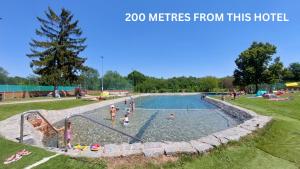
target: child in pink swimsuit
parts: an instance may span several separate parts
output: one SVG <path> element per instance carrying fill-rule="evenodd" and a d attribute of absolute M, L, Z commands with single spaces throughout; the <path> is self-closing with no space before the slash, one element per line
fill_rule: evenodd
<path fill-rule="evenodd" d="M 71 122 L 68 122 L 67 129 L 65 134 L 67 135 L 65 135 L 67 142 L 67 148 L 70 149 L 72 148 L 71 143 L 72 134 L 71 127 Z"/>

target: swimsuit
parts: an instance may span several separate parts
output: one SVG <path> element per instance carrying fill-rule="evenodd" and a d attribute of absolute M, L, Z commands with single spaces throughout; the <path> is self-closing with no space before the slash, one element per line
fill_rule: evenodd
<path fill-rule="evenodd" d="M 125 117 L 124 122 L 124 124 L 126 127 L 129 123 L 129 121 L 128 117 Z"/>
<path fill-rule="evenodd" d="M 66 139 L 71 139 L 72 136 L 71 129 L 67 129 L 66 134 Z"/>
<path fill-rule="evenodd" d="M 125 126 L 129 125 L 129 121 L 124 121 L 123 125 Z"/>

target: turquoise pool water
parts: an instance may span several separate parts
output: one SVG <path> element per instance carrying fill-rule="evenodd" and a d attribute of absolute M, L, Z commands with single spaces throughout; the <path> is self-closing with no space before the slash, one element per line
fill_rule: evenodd
<path fill-rule="evenodd" d="M 157 96 L 150 96 L 140 97 L 136 99 L 135 100 L 136 106 L 137 108 L 150 109 L 216 109 L 216 107 L 210 104 L 208 104 L 200 99 L 200 95 L 184 95 L 186 96 L 178 95 L 159 95 Z"/>
<path fill-rule="evenodd" d="M 213 105 L 201 100 L 200 95 L 171 95 L 161 95 L 157 96 L 146 96 L 135 99 L 136 107 L 135 111 L 129 117 L 130 122 L 128 126 L 123 126 L 121 120 L 124 116 L 129 105 L 122 102 L 114 104 L 120 108 L 117 114 L 116 122 L 112 122 L 110 119 L 109 108 L 108 106 L 92 111 L 84 113 L 83 115 L 102 123 L 144 140 L 145 141 L 187 141 L 199 138 L 224 129 L 237 125 L 241 122 L 231 117 Z M 87 144 L 98 143 L 102 144 L 127 142 L 132 143 L 136 141 L 120 134 L 100 126 L 80 117 L 75 117 L 70 119 L 72 123 L 73 131 L 73 144 Z M 45 144 L 51 147 L 51 139 L 45 139 Z M 169 119 L 170 114 L 175 114 L 175 119 Z M 63 122 L 56 124 L 62 126 Z"/>

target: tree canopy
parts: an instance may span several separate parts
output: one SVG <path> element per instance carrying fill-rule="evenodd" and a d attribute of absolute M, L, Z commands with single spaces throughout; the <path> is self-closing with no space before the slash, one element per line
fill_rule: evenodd
<path fill-rule="evenodd" d="M 128 74 L 127 78 L 131 81 L 134 87 L 136 87 L 138 83 L 139 84 L 142 83 L 146 80 L 146 76 L 143 74 L 135 70 L 133 71 L 132 72 Z"/>
<path fill-rule="evenodd" d="M 299 82 L 300 80 L 300 63 L 296 62 L 295 63 L 291 63 L 288 68 L 287 67 L 284 71 L 284 77 L 283 77 L 286 81 L 290 81 Z"/>
<path fill-rule="evenodd" d="M 262 83 L 269 83 L 270 81 L 270 73 L 268 69 L 269 68 L 269 64 L 272 60 L 272 56 L 276 53 L 276 46 L 273 45 L 269 43 L 261 43 L 253 42 L 251 46 L 246 50 L 241 53 L 235 61 L 237 67 L 234 72 L 234 79 L 235 77 L 234 83 L 237 85 L 245 86 L 250 84 L 254 84 L 256 86 L 256 90 L 258 90 L 258 85 Z"/>
<path fill-rule="evenodd" d="M 0 84 L 5 84 L 7 81 L 8 73 L 4 68 L 0 67 Z"/>
<path fill-rule="evenodd" d="M 268 71 L 269 71 L 268 74 L 268 81 L 269 81 L 273 84 L 281 82 L 282 80 L 284 70 L 284 66 L 282 62 L 280 61 L 280 57 L 276 57 L 274 60 L 274 62 L 269 66 Z"/>
<path fill-rule="evenodd" d="M 220 89 L 219 82 L 220 82 L 218 78 L 210 76 L 200 78 L 192 77 L 175 77 L 167 79 L 144 76 L 144 80 L 139 83 L 136 84 L 135 91 L 138 92 L 191 92 L 198 92 L 203 91 L 207 92 L 216 91 Z"/>
<path fill-rule="evenodd" d="M 105 90 L 132 90 L 132 86 L 126 78 L 122 76 L 116 71 L 107 71 L 103 77 L 104 85 L 103 85 Z"/>
<path fill-rule="evenodd" d="M 80 82 L 79 82 L 82 86 L 84 88 L 90 90 L 99 90 L 100 88 L 100 82 L 101 84 L 99 72 L 95 69 L 90 67 L 88 67 L 84 70 L 83 70 L 80 76 Z"/>
<path fill-rule="evenodd" d="M 40 38 L 34 39 L 30 43 L 31 49 L 31 54 L 26 54 L 32 60 L 30 65 L 33 69 L 34 73 L 40 75 L 41 80 L 44 84 L 56 86 L 61 85 L 69 85 L 75 83 L 78 79 L 80 72 L 85 68 L 83 64 L 87 60 L 79 55 L 86 47 L 84 44 L 87 38 L 81 38 L 82 32 L 78 25 L 78 20 L 73 21 L 73 16 L 70 11 L 63 8 L 59 14 L 57 14 L 49 7 L 47 11 L 45 11 L 46 19 L 40 18 L 42 17 L 37 17 L 40 24 L 40 28 L 36 29 L 36 35 Z"/>

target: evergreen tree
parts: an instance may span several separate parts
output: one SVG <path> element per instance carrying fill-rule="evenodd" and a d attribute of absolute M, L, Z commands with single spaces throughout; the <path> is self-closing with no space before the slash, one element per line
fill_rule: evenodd
<path fill-rule="evenodd" d="M 38 17 L 37 18 L 40 23 L 40 28 L 36 29 L 36 33 L 40 38 L 31 40 L 33 41 L 30 43 L 31 49 L 31 54 L 26 54 L 32 61 L 30 65 L 33 69 L 34 73 L 40 75 L 42 83 L 49 85 L 53 85 L 55 88 L 59 85 L 71 85 L 77 82 L 80 72 L 85 69 L 84 63 L 87 59 L 79 56 L 79 55 L 86 47 L 84 44 L 87 38 L 81 38 L 82 32 L 78 25 L 78 20 L 73 21 L 73 16 L 70 11 L 63 8 L 58 16 L 50 7 L 45 13 L 46 19 Z"/>

